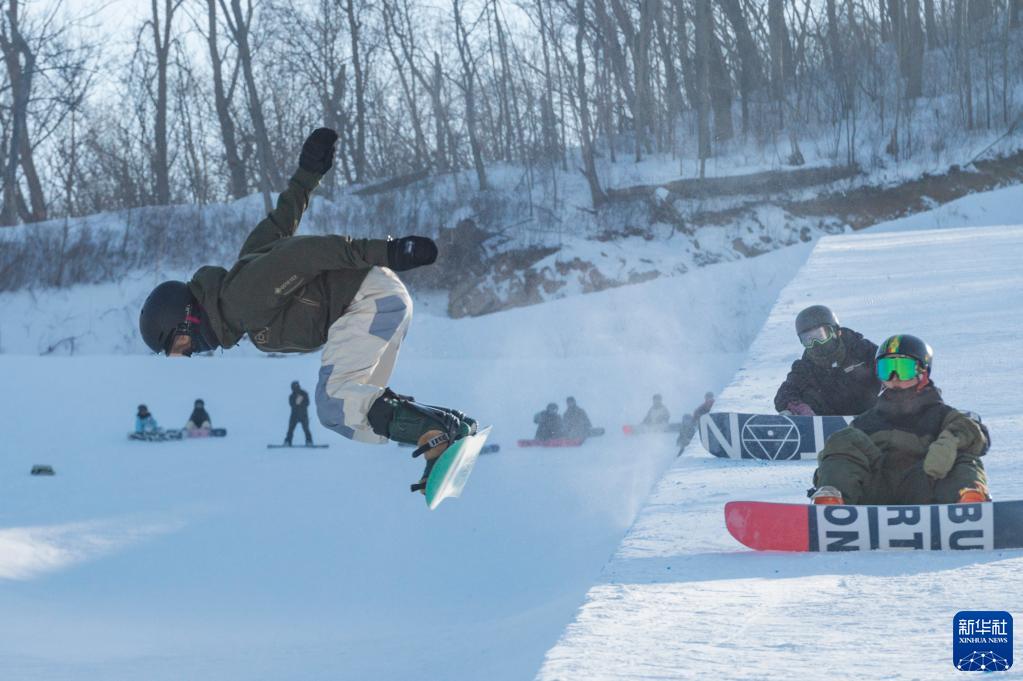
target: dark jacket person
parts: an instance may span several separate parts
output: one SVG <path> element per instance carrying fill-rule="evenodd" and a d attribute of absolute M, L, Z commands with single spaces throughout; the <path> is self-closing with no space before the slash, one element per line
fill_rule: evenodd
<path fill-rule="evenodd" d="M 837 317 L 826 307 L 817 305 L 803 310 L 797 318 L 797 333 L 805 349 L 802 356 L 793 363 L 790 371 L 776 393 L 774 404 L 778 412 L 786 411 L 799 415 L 857 415 L 874 406 L 881 387 L 874 370 L 874 357 L 878 347 L 854 330 L 840 326 Z"/>

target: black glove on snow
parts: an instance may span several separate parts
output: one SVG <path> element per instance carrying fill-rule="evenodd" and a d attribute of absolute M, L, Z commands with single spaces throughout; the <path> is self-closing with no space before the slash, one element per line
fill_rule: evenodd
<path fill-rule="evenodd" d="M 407 270 L 424 265 L 432 264 L 437 258 L 438 250 L 434 241 L 430 238 L 417 236 L 409 236 L 387 242 L 387 257 L 388 265 L 392 270 L 399 271 Z"/>
<path fill-rule="evenodd" d="M 327 128 L 318 128 L 309 135 L 303 145 L 299 160 L 299 165 L 302 169 L 322 175 L 327 173 L 332 166 L 335 149 L 335 144 L 339 136 L 334 130 Z"/>

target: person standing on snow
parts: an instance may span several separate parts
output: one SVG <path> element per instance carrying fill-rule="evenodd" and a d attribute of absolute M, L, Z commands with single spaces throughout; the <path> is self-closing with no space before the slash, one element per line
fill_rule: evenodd
<path fill-rule="evenodd" d="M 313 444 L 312 438 L 309 426 L 308 415 L 309 396 L 307 392 L 301 389 L 299 382 L 296 380 L 291 383 L 291 393 L 288 400 L 291 410 L 288 428 L 284 444 L 288 446 L 292 446 L 292 438 L 296 425 L 301 424 L 304 432 L 306 447 Z"/>
<path fill-rule="evenodd" d="M 855 415 L 865 412 L 875 404 L 880 388 L 880 382 L 874 372 L 874 356 L 878 347 L 855 331 L 840 326 L 837 316 L 828 308 L 822 305 L 814 305 L 801 311 L 796 318 L 796 331 L 800 341 L 805 349 L 801 358 L 794 362 L 785 380 L 779 388 L 774 399 L 777 412 L 807 416 L 820 415 Z"/>
<path fill-rule="evenodd" d="M 811 497 L 814 504 L 937 504 L 982 502 L 989 500 L 986 475 L 980 458 L 989 449 L 990 439 L 986 427 L 966 413 L 946 405 L 931 378 L 933 352 L 928 344 L 909 334 L 892 336 L 883 343 L 877 354 L 876 374 L 885 387 L 875 406 L 855 418 L 850 426 L 832 435 L 818 457 L 818 466 L 813 479 L 816 488 Z"/>
<path fill-rule="evenodd" d="M 566 410 L 561 418 L 563 437 L 573 439 L 586 439 L 590 434 L 592 425 L 588 416 L 584 410 L 577 406 L 576 401 L 574 397 L 566 397 Z"/>
<path fill-rule="evenodd" d="M 437 259 L 436 243 L 424 236 L 408 236 L 397 239 L 356 239 L 340 235 L 294 236 L 311 195 L 333 163 L 337 132 L 319 127 L 304 141 L 297 169 L 272 212 L 254 228 L 242 246 L 238 258 L 229 270 L 218 266 L 202 266 L 188 283 L 172 280 L 158 285 L 145 301 L 140 316 L 140 335 L 151 350 L 171 357 L 235 346 L 245 334 L 263 352 L 306 352 L 322 348 L 321 367 L 315 394 L 318 417 L 323 425 L 351 440 L 379 444 L 390 440 L 419 446 L 414 455 L 424 454 L 427 462 L 422 484 L 436 460 L 453 440 L 475 433 L 476 422 L 459 411 L 421 404 L 386 387 L 412 317 L 412 299 L 395 272 L 431 264 Z"/>

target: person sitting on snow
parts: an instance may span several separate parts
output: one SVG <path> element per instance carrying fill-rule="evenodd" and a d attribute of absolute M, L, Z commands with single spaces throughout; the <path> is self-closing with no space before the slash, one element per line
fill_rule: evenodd
<path fill-rule="evenodd" d="M 659 394 L 654 394 L 652 398 L 652 405 L 641 423 L 641 425 L 651 429 L 666 428 L 670 420 L 670 413 L 667 408 L 663 405 L 662 396 Z"/>
<path fill-rule="evenodd" d="M 982 502 L 990 500 L 984 466 L 980 459 L 988 450 L 990 441 L 986 427 L 973 417 L 944 403 L 940 392 L 931 379 L 933 353 L 929 345 L 909 334 L 892 336 L 883 343 L 877 354 L 876 373 L 884 388 L 875 406 L 855 418 L 850 426 L 832 435 L 819 455 L 813 481 L 816 488 L 811 497 L 814 504 L 937 504 Z"/>
<path fill-rule="evenodd" d="M 204 401 L 201 399 L 195 399 L 193 411 L 185 427 L 188 430 L 207 430 L 211 429 L 211 420 L 209 415 L 204 408 Z"/>
<path fill-rule="evenodd" d="M 878 347 L 855 331 L 840 326 L 837 316 L 828 308 L 822 305 L 813 305 L 801 311 L 796 318 L 796 331 L 804 350 L 803 355 L 793 363 L 790 371 L 776 393 L 773 404 L 779 413 L 809 416 L 818 415 L 858 415 L 874 406 L 880 389 L 880 382 L 874 372 L 874 356 Z"/>
<path fill-rule="evenodd" d="M 154 417 L 149 411 L 145 404 L 138 405 L 135 423 L 135 433 L 140 434 L 146 434 L 159 432 L 159 427 Z"/>
<path fill-rule="evenodd" d="M 561 418 L 563 437 L 573 439 L 584 439 L 588 437 L 592 429 L 592 425 L 588 416 L 584 410 L 577 406 L 576 401 L 574 397 L 566 397 L 566 410 Z"/>
<path fill-rule="evenodd" d="M 535 440 L 546 441 L 559 439 L 563 437 L 563 426 L 561 417 L 558 413 L 558 407 L 556 403 L 549 403 L 544 411 L 538 412 L 534 417 L 534 421 L 537 425 Z"/>

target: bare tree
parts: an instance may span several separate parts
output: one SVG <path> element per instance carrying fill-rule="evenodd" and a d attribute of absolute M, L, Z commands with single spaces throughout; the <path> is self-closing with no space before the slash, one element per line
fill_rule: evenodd
<path fill-rule="evenodd" d="M 489 187 L 483 157 L 482 147 L 477 126 L 476 97 L 477 64 L 469 42 L 470 33 L 466 28 L 462 16 L 459 0 L 452 0 L 452 9 L 456 32 L 455 37 L 460 62 L 462 69 L 462 78 L 457 81 L 464 94 L 465 119 L 473 161 L 480 190 L 485 192 Z"/>

